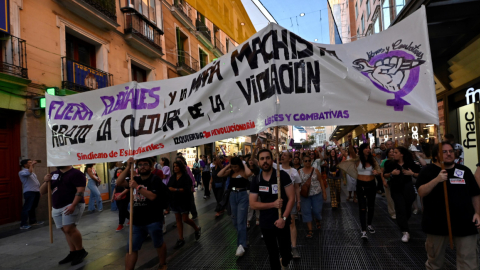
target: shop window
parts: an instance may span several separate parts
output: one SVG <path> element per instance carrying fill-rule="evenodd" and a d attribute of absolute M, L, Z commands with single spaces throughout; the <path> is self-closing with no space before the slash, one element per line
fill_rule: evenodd
<path fill-rule="evenodd" d="M 132 81 L 142 82 L 146 82 L 147 80 L 147 71 L 133 64 L 131 64 L 131 71 Z"/>
<path fill-rule="evenodd" d="M 96 59 L 95 46 L 76 37 L 70 34 L 66 34 L 66 56 L 70 59 L 78 62 L 83 65 L 91 67 L 96 68 Z"/>

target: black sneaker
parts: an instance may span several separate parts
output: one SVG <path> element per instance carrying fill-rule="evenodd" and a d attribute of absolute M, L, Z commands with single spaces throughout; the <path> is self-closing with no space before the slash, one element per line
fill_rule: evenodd
<path fill-rule="evenodd" d="M 374 226 L 368 225 L 367 230 L 370 232 L 368 233 L 374 234 L 375 233 L 375 229 L 372 227 Z"/>
<path fill-rule="evenodd" d="M 201 227 L 198 227 L 198 231 L 195 231 L 195 239 L 198 240 L 199 240 L 199 239 L 201 235 Z"/>
<path fill-rule="evenodd" d="M 58 262 L 59 265 L 60 263 L 60 265 L 68 263 L 72 261 L 74 257 L 74 254 L 71 250 L 70 252 L 65 258 Z"/>
<path fill-rule="evenodd" d="M 361 234 L 361 239 L 366 240 L 368 240 L 368 237 L 366 231 L 362 231 Z"/>
<path fill-rule="evenodd" d="M 84 250 L 86 249 L 81 249 L 83 250 L 76 251 L 75 254 L 74 258 L 71 263 L 72 266 L 82 263 L 84 259 L 88 254 L 89 253 Z"/>
<path fill-rule="evenodd" d="M 182 247 L 185 243 L 186 242 L 182 239 L 178 239 L 176 243 L 173 248 L 176 249 L 178 249 Z"/>

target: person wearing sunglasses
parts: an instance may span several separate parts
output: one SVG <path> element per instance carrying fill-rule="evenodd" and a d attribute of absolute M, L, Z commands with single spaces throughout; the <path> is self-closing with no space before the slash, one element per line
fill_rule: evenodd
<path fill-rule="evenodd" d="M 422 231 L 427 234 L 425 245 L 427 253 L 426 269 L 444 269 L 445 251 L 449 241 L 449 235 L 445 202 L 444 181 L 446 185 L 449 204 L 451 228 L 456 252 L 456 263 L 457 269 L 478 269 L 478 262 L 477 239 L 480 226 L 480 189 L 471 170 L 466 166 L 459 164 L 455 164 L 455 147 L 447 142 L 442 142 L 441 147 L 437 144 L 432 147 L 432 164 L 426 165 L 419 174 L 416 184 L 418 194 L 423 200 Z M 441 163 L 440 155 L 443 156 L 444 170 Z"/>

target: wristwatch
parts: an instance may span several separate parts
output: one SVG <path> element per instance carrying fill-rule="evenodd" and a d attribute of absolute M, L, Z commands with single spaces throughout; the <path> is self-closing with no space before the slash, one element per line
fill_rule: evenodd
<path fill-rule="evenodd" d="M 287 219 L 287 217 L 283 217 L 283 220 L 286 221 Z"/>

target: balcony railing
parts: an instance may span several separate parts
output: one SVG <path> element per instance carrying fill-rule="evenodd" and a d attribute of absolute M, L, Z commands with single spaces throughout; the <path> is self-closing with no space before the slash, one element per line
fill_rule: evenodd
<path fill-rule="evenodd" d="M 0 72 L 28 79 L 27 59 L 26 54 L 26 41 L 11 35 L 3 34 L 0 37 L 2 47 L 4 54 L 0 59 Z"/>
<path fill-rule="evenodd" d="M 185 18 L 189 20 L 189 22 L 193 24 L 193 22 L 190 16 L 191 14 L 192 9 L 187 5 L 184 1 L 176 0 L 174 4 L 174 6 L 178 11 L 182 12 L 185 17 Z"/>
<path fill-rule="evenodd" d="M 211 42 L 211 32 L 207 26 L 201 21 L 197 19 L 196 22 L 196 27 L 197 31 L 201 33 L 201 34 Z"/>
<path fill-rule="evenodd" d="M 161 40 L 161 36 L 163 33 L 159 30 L 157 26 L 152 23 L 146 18 L 143 15 L 139 14 L 135 11 L 130 11 L 125 13 L 125 34 L 134 34 L 144 40 L 152 46 L 154 47 L 162 53 Z"/>
<path fill-rule="evenodd" d="M 216 36 L 215 38 L 215 48 L 219 50 L 222 54 L 226 54 L 225 53 L 224 47 L 225 48 L 221 42 Z"/>
<path fill-rule="evenodd" d="M 188 70 L 192 73 L 194 73 L 198 71 L 199 69 L 199 61 L 194 58 L 186 52 L 184 51 L 177 50 L 178 60 L 177 66 Z"/>
<path fill-rule="evenodd" d="M 104 71 L 91 67 L 82 64 L 66 57 L 62 57 L 62 88 L 71 90 L 79 92 L 83 92 L 102 88 L 114 85 L 113 84 L 113 75 Z"/>
<path fill-rule="evenodd" d="M 116 11 L 116 0 L 81 0 L 92 6 L 99 11 L 111 19 L 115 21 L 117 20 Z"/>

